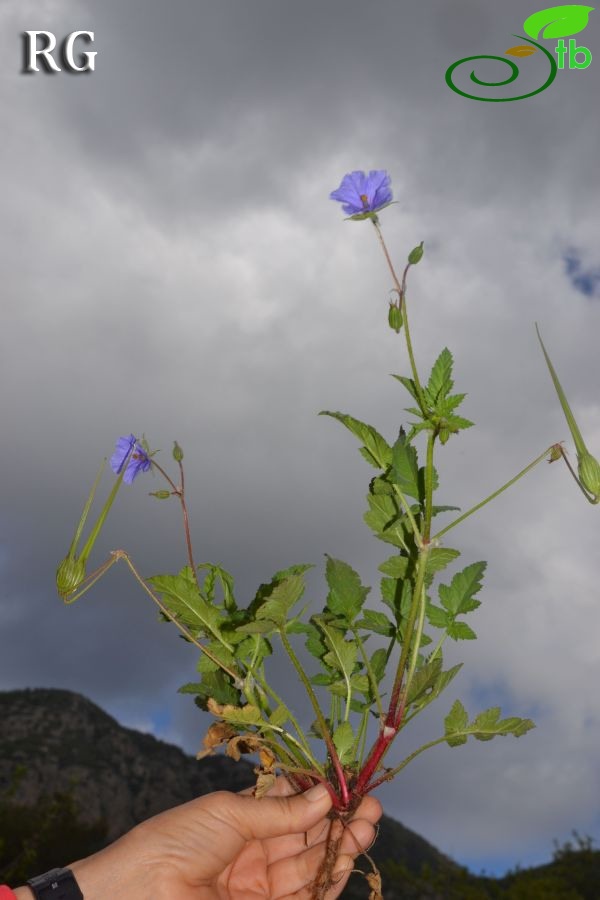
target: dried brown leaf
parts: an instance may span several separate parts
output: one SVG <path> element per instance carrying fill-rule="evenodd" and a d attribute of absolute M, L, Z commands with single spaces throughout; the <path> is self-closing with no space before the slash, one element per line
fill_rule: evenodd
<path fill-rule="evenodd" d="M 252 753 L 259 749 L 262 741 L 254 735 L 250 734 L 244 734 L 238 735 L 230 739 L 227 746 L 226 755 L 238 761 L 242 754 Z"/>
<path fill-rule="evenodd" d="M 212 723 L 203 739 L 203 745 L 205 749 L 203 751 L 199 751 L 196 758 L 201 759 L 213 753 L 214 748 L 226 742 L 236 734 L 235 730 L 230 726 L 224 722 Z"/>
<path fill-rule="evenodd" d="M 255 797 L 259 799 L 265 795 L 274 785 L 276 781 L 276 776 L 272 773 L 261 772 L 258 776 L 256 785 L 253 792 Z"/>

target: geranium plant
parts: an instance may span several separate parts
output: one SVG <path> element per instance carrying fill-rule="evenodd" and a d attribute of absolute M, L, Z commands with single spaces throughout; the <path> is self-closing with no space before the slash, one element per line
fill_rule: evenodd
<path fill-rule="evenodd" d="M 380 599 L 369 600 L 370 590 L 348 563 L 327 556 L 325 575 L 328 591 L 321 609 L 301 604 L 307 564 L 294 565 L 273 575 L 247 604 L 238 603 L 232 576 L 217 564 L 195 562 L 187 510 L 182 449 L 175 443 L 173 453 L 177 473 L 172 477 L 158 462 L 146 442 L 132 434 L 119 439 L 110 465 L 118 478 L 81 552 L 78 548 L 100 476 L 96 478 L 68 554 L 56 573 L 59 595 L 69 604 L 85 592 L 121 558 L 160 610 L 200 652 L 196 679 L 180 688 L 216 718 L 204 739 L 203 756 L 223 745 L 232 758 L 253 753 L 258 759 L 256 793 L 259 797 L 270 789 L 278 772 L 284 774 L 299 792 L 318 782 L 326 783 L 333 800 L 332 819 L 347 823 L 364 796 L 400 773 L 409 762 L 429 747 L 444 743 L 454 748 L 472 738 L 484 742 L 500 735 L 521 736 L 534 726 L 530 719 L 503 717 L 496 706 L 471 717 L 458 699 L 448 708 L 440 736 L 403 759 L 391 761 L 390 750 L 409 723 L 448 687 L 462 666 L 444 667 L 443 644 L 477 637 L 466 617 L 478 607 L 485 562 L 471 562 L 451 576 L 441 575 L 460 555 L 446 542 L 451 531 L 544 460 L 564 459 L 588 501 L 600 502 L 600 466 L 587 450 L 544 346 L 543 352 L 576 445 L 579 470 L 573 469 L 561 444 L 550 445 L 514 477 L 466 512 L 434 502 L 439 483 L 434 461 L 437 451 L 472 423 L 458 412 L 466 394 L 454 391 L 452 353 L 443 347 L 426 381 L 418 374 L 408 320 L 407 285 L 409 271 L 423 259 L 423 241 L 410 252 L 401 276 L 396 273 L 381 232 L 379 213 L 393 202 L 389 176 L 385 171 L 355 172 L 346 175 L 331 198 L 341 203 L 350 220 L 369 220 L 381 245 L 392 281 L 392 298 L 387 311 L 388 325 L 404 338 L 409 372 L 393 376 L 408 395 L 407 417 L 392 440 L 387 440 L 373 427 L 343 412 L 322 412 L 346 427 L 360 441 L 360 452 L 371 469 L 364 521 L 391 552 L 381 564 Z M 181 506 L 187 554 L 186 565 L 177 573 L 143 577 L 125 550 L 116 550 L 99 568 L 87 575 L 87 559 L 122 482 L 130 482 L 152 468 L 164 478 L 165 488 L 152 493 L 156 499 L 176 498 Z M 303 686 L 315 719 L 309 732 L 302 729 L 296 714 L 269 678 L 269 658 L 281 653 Z M 315 900 L 329 891 L 340 838 L 340 828 L 335 829 L 312 889 Z M 373 898 L 381 897 L 379 876 L 375 871 L 369 876 Z"/>

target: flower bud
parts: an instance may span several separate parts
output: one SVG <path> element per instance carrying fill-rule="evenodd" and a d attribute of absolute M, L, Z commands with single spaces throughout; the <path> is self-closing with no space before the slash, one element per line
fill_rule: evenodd
<path fill-rule="evenodd" d="M 390 303 L 388 314 L 388 322 L 390 327 L 398 334 L 403 324 L 402 315 L 402 311 L 396 303 Z"/>
<path fill-rule="evenodd" d="M 173 457 L 176 462 L 181 462 L 184 457 L 183 451 L 176 441 L 174 441 L 174 445 L 172 453 Z"/>
<path fill-rule="evenodd" d="M 158 499 L 167 499 L 171 497 L 171 491 L 164 489 L 166 490 L 159 490 L 154 492 L 150 492 L 150 496 L 152 496 Z"/>
<path fill-rule="evenodd" d="M 600 464 L 590 453 L 585 453 L 578 456 L 578 473 L 580 482 L 587 491 L 595 497 L 600 497 Z"/>
<path fill-rule="evenodd" d="M 57 570 L 56 577 L 56 585 L 59 596 L 64 599 L 75 591 L 85 581 L 86 571 L 84 561 L 69 555 L 62 561 Z"/>
<path fill-rule="evenodd" d="M 424 243 L 422 240 L 421 243 L 410 252 L 408 256 L 408 260 L 409 264 L 414 265 L 418 263 L 421 259 L 423 255 L 424 251 L 423 247 Z"/>

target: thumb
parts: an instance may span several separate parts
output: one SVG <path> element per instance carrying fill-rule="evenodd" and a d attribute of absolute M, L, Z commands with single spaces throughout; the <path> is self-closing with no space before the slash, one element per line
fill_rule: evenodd
<path fill-rule="evenodd" d="M 323 819 L 331 807 L 332 801 L 330 793 L 324 784 L 318 784 L 302 794 L 289 796 L 254 798 L 249 796 L 229 795 L 228 811 L 236 823 L 238 830 L 248 839 L 261 839 L 305 832 Z"/>

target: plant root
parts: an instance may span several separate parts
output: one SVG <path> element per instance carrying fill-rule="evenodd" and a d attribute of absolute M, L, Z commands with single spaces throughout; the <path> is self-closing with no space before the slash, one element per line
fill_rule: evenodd
<path fill-rule="evenodd" d="M 310 900 L 325 900 L 328 893 L 339 882 L 339 875 L 335 877 L 334 872 L 344 834 L 353 815 L 353 811 L 344 814 L 334 813 L 331 817 L 328 833 L 325 842 L 325 853 L 314 880 L 311 886 Z M 349 831 L 360 854 L 367 859 L 372 869 L 372 873 L 365 873 L 358 869 L 353 869 L 365 877 L 370 889 L 369 900 L 383 900 L 381 874 L 369 854 L 359 846 L 351 830 Z"/>

